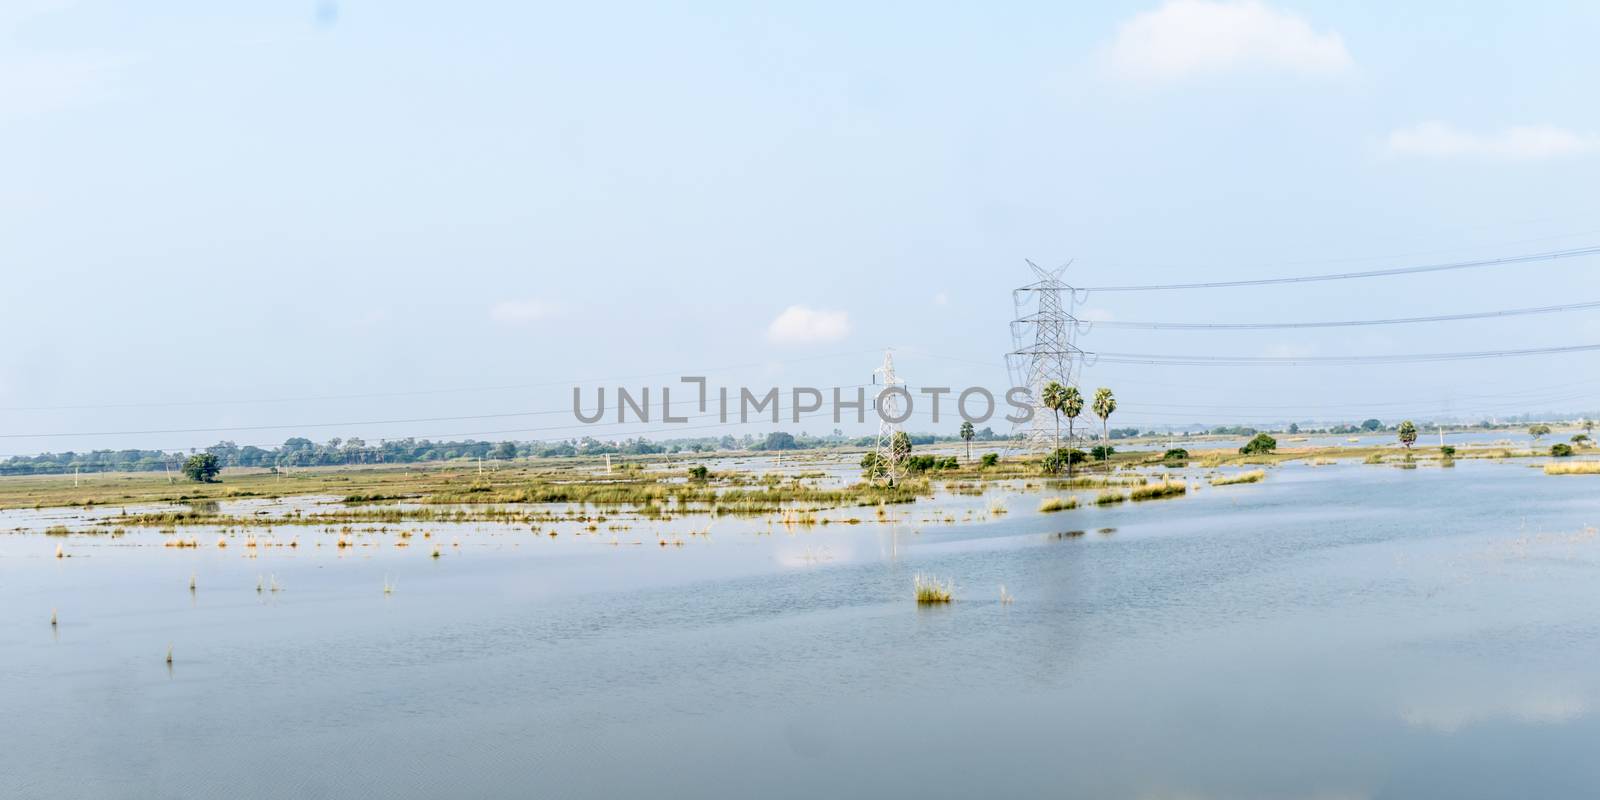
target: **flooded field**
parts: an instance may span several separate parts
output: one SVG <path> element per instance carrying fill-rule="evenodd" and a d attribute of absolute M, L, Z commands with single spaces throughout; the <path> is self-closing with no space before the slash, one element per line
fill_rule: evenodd
<path fill-rule="evenodd" d="M 938 489 L 915 503 L 719 517 L 549 505 L 531 520 L 319 525 L 304 520 L 344 508 L 338 496 L 222 500 L 212 512 L 268 519 L 252 527 L 129 527 L 103 534 L 107 519 L 171 506 L 17 509 L 1 512 L 0 637 L 8 679 L 1 685 L 0 796 L 13 797 L 959 797 L 1478 797 L 1586 795 L 1600 777 L 1587 746 L 1600 731 L 1600 476 L 1547 476 L 1525 459 L 1501 459 L 1408 469 L 1356 463 L 1274 465 L 1259 482 L 1211 485 L 1248 467 L 1145 469 L 1182 478 L 1187 493 L 1167 499 L 1098 504 L 1098 488 L 1061 489 L 1038 477 Z M 718 469 L 817 472 L 820 485 L 854 479 L 848 463 L 774 463 L 753 459 Z M 917 574 L 951 584 L 953 603 L 919 606 L 912 594 Z M 1049 497 L 1078 497 L 1077 508 L 1041 513 Z"/>

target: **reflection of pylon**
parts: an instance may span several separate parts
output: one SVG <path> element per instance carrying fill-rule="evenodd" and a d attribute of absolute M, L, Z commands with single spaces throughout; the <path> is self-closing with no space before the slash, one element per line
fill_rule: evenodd
<path fill-rule="evenodd" d="M 893 484 L 898 465 L 893 449 L 893 441 L 896 433 L 900 432 L 900 423 L 892 421 L 901 418 L 899 399 L 900 392 L 890 390 L 904 384 L 895 374 L 891 350 L 885 350 L 883 365 L 874 371 L 875 381 L 882 385 L 875 399 L 875 408 L 879 416 L 880 424 L 875 450 L 877 460 L 884 470 L 883 477 Z"/>
<path fill-rule="evenodd" d="M 1029 261 L 1028 265 L 1039 280 L 1013 291 L 1014 304 L 1018 317 L 1010 324 L 1015 349 L 1006 356 L 1014 386 L 1028 388 L 1034 412 L 1031 421 L 1017 424 L 1012 433 L 1023 433 L 1022 448 L 1046 453 L 1055 446 L 1056 437 L 1053 412 L 1042 404 L 1043 388 L 1052 381 L 1068 386 L 1075 385 L 1074 370 L 1084 355 L 1074 344 L 1078 322 L 1071 312 L 1076 290 L 1059 279 L 1071 262 L 1053 270 L 1046 270 Z"/>

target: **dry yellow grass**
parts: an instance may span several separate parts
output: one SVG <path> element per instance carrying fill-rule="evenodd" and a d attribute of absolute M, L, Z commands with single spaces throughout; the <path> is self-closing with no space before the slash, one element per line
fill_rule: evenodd
<path fill-rule="evenodd" d="M 943 581 L 917 574 L 914 578 L 914 590 L 917 604 L 943 604 L 953 602 L 952 585 L 948 582 Z"/>
<path fill-rule="evenodd" d="M 1128 498 L 1119 491 L 1113 490 L 1108 490 L 1100 492 L 1095 501 L 1097 505 L 1110 505 L 1123 502 Z"/>
<path fill-rule="evenodd" d="M 1549 463 L 1544 466 L 1544 472 L 1548 475 L 1567 475 L 1590 474 L 1600 475 L 1600 461 L 1574 461 L 1570 462 L 1563 462 Z"/>
<path fill-rule="evenodd" d="M 1177 496 L 1186 494 L 1188 489 L 1187 483 L 1183 481 L 1171 481 L 1164 479 L 1160 482 L 1148 484 L 1133 489 L 1130 494 L 1130 499 L 1134 501 L 1144 501 Z"/>
<path fill-rule="evenodd" d="M 1266 471 L 1258 469 L 1239 473 L 1232 475 L 1225 475 L 1214 478 L 1209 482 L 1213 486 L 1220 486 L 1236 484 L 1260 482 L 1266 478 Z"/>
<path fill-rule="evenodd" d="M 1047 513 L 1065 510 L 1077 509 L 1079 502 L 1077 496 L 1063 497 L 1050 497 L 1043 500 L 1038 508 L 1041 513 Z"/>

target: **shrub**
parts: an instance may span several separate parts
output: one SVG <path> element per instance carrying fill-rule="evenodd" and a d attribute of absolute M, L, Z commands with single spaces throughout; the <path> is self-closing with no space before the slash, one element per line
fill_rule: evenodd
<path fill-rule="evenodd" d="M 1569 444 L 1563 443 L 1557 443 L 1552 446 L 1550 452 L 1553 457 L 1570 457 L 1573 453 L 1573 449 Z"/>
<path fill-rule="evenodd" d="M 1189 452 L 1183 448 L 1174 448 L 1166 451 L 1163 457 L 1163 461 L 1185 461 L 1189 459 Z"/>
<path fill-rule="evenodd" d="M 1448 458 L 1454 457 L 1456 453 L 1456 447 L 1448 445 L 1444 445 L 1440 447 L 1441 454 L 1445 457 Z"/>
<path fill-rule="evenodd" d="M 1087 457 L 1083 451 L 1069 448 L 1061 448 L 1046 456 L 1042 464 L 1044 471 L 1048 474 L 1055 474 L 1061 472 L 1070 464 L 1082 463 Z"/>
<path fill-rule="evenodd" d="M 1277 443 L 1273 437 L 1265 433 L 1259 433 L 1239 449 L 1239 453 L 1248 455 L 1257 454 L 1270 454 L 1276 449 Z"/>
<path fill-rule="evenodd" d="M 1094 459 L 1098 461 L 1105 461 L 1116 452 L 1113 447 L 1106 445 L 1098 445 L 1092 448 L 1091 453 Z"/>
<path fill-rule="evenodd" d="M 697 482 L 705 482 L 709 479 L 710 475 L 708 468 L 703 465 L 693 465 L 688 470 L 688 475 L 691 480 Z"/>
<path fill-rule="evenodd" d="M 192 481 L 206 483 L 217 482 L 217 476 L 222 468 L 216 455 L 209 453 L 201 453 L 189 457 L 182 466 L 181 470 L 184 475 Z"/>
<path fill-rule="evenodd" d="M 996 466 L 999 462 L 999 455 L 996 453 L 986 453 L 981 456 L 980 461 L 980 467 L 986 468 Z"/>
<path fill-rule="evenodd" d="M 948 470 L 959 469 L 959 462 L 954 456 L 942 457 L 930 455 L 916 455 L 908 457 L 905 461 L 905 468 L 908 473 L 917 474 L 933 470 Z"/>

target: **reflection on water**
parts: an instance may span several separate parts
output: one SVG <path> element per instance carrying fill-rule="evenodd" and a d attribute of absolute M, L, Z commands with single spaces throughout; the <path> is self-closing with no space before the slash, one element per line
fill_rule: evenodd
<path fill-rule="evenodd" d="M 1463 462 L 1454 470 L 1397 470 L 1351 464 L 1274 468 L 1262 483 L 1212 487 L 1177 499 L 1040 514 L 1022 485 L 897 508 L 880 523 L 870 508 L 827 512 L 831 524 L 786 525 L 765 517 L 651 521 L 617 514 L 591 532 L 575 524 L 433 523 L 344 532 L 288 525 L 252 532 L 183 529 L 200 547 L 162 548 L 163 534 L 0 536 L 0 647 L 8 679 L 0 684 L 0 797 L 820 797 L 1559 797 L 1592 795 L 1600 776 L 1591 752 L 1599 693 L 1600 481 L 1548 477 L 1516 463 Z M 954 580 L 957 601 L 932 612 L 917 609 L 910 587 L 917 572 Z M 989 501 L 1003 495 L 1011 514 L 990 514 Z M 283 502 L 249 506 L 284 517 Z M 62 540 L 73 558 L 52 557 Z"/>

